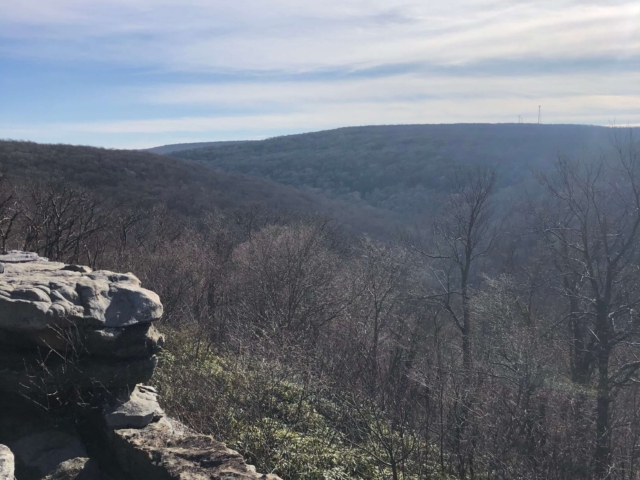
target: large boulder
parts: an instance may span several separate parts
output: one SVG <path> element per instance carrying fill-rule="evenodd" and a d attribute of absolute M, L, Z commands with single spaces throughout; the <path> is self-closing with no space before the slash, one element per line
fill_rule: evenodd
<path fill-rule="evenodd" d="M 16 480 L 143 480 L 148 479 L 199 480 L 279 480 L 276 476 L 259 474 L 237 453 L 211 437 L 194 433 L 164 415 L 154 388 L 142 385 L 151 378 L 157 362 L 156 356 L 164 340 L 151 324 L 162 316 L 162 306 L 156 294 L 141 287 L 135 275 L 93 270 L 83 266 L 51 262 L 27 251 L 0 255 L 0 411 L 0 445 L 0 470 L 0 480 L 13 479 L 14 461 Z"/>
<path fill-rule="evenodd" d="M 56 394 L 60 403 L 64 403 L 66 396 L 100 389 L 117 390 L 130 388 L 150 379 L 157 362 L 155 356 L 164 341 L 151 323 L 161 317 L 163 309 L 158 296 L 153 292 L 142 288 L 140 282 L 134 275 L 102 271 L 93 271 L 88 267 L 51 262 L 32 253 L 14 251 L 0 257 L 0 263 L 4 267 L 0 277 L 0 390 L 40 396 Z"/>
<path fill-rule="evenodd" d="M 152 322 L 160 318 L 163 310 L 158 296 L 153 292 L 142 288 L 139 280 L 131 273 L 124 274 L 107 271 L 91 271 L 87 268 L 81 269 L 20 252 L 12 252 L 7 255 L 0 255 L 0 263 L 4 263 L 4 273 L 0 275 L 0 328 L 13 331 L 30 332 L 42 332 L 51 327 L 68 328 L 72 326 L 80 328 L 117 328 Z"/>

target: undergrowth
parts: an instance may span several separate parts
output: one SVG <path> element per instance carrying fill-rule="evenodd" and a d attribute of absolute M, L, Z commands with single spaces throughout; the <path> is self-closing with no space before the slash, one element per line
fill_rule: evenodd
<path fill-rule="evenodd" d="M 318 379 L 303 375 L 281 361 L 247 353 L 222 354 L 193 347 L 192 339 L 173 330 L 154 378 L 166 411 L 200 433 L 210 434 L 244 456 L 248 463 L 256 465 L 258 471 L 279 474 L 283 479 L 328 480 L 356 479 L 381 480 L 392 478 L 390 469 L 381 460 L 374 436 L 363 434 L 362 424 L 355 429 L 350 404 Z M 434 465 L 415 465 L 420 474 L 405 469 L 398 478 L 407 479 L 429 478 L 439 480 L 450 478 L 437 473 Z M 362 411 L 357 422 L 362 423 Z"/>

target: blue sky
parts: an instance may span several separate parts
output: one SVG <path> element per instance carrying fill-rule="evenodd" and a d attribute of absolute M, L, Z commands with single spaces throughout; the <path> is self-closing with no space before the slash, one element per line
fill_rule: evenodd
<path fill-rule="evenodd" d="M 548 0 L 455 0 L 443 1 L 367 0 L 181 0 L 18 0 L 0 2 L 0 138 L 131 148 L 140 148 L 170 143 L 258 138 L 353 125 L 422 123 L 492 122 L 536 121 L 540 104 L 544 123 L 640 124 L 640 1 Z"/>

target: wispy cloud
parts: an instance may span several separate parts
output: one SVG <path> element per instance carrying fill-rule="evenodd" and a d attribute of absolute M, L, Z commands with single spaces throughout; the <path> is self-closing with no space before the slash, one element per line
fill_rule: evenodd
<path fill-rule="evenodd" d="M 621 72 L 613 79 L 607 74 L 583 73 L 568 75 L 506 76 L 484 77 L 482 82 L 473 76 L 402 74 L 371 78 L 363 77 L 335 79 L 329 82 L 323 80 L 307 81 L 237 82 L 160 85 L 151 88 L 137 89 L 135 93 L 141 101 L 156 104 L 177 104 L 255 107 L 277 104 L 282 107 L 294 108 L 298 105 L 335 103 L 352 105 L 363 102 L 395 103 L 400 100 L 449 99 L 467 100 L 471 98 L 505 99 L 522 98 L 540 98 L 600 96 L 640 99 L 640 72 Z"/>
<path fill-rule="evenodd" d="M 56 97 L 75 98 L 72 91 L 87 90 L 85 105 L 73 104 L 73 109 L 83 110 L 76 123 L 66 114 L 59 122 L 45 123 L 49 133 L 57 131 L 64 138 L 77 138 L 68 132 L 104 134 L 104 142 L 113 145 L 120 130 L 157 135 L 155 142 L 188 129 L 202 139 L 223 135 L 260 134 L 352 124 L 469 121 L 506 121 L 544 104 L 547 120 L 605 124 L 614 119 L 637 123 L 640 119 L 640 4 L 635 0 L 452 0 L 444 3 L 407 0 L 326 0 L 317 3 L 304 0 L 127 0 L 23 0 L 0 4 L 0 61 L 29 66 L 30 70 L 67 69 L 66 85 L 55 85 Z M 4 77 L 14 98 L 10 107 L 18 109 L 18 98 L 48 105 L 44 80 L 37 95 L 21 87 L 20 69 Z M 16 125 L 6 110 L 0 114 L 0 137 L 27 130 L 36 138 L 42 138 L 38 118 Z M 118 100 L 105 104 L 107 95 Z"/>
<path fill-rule="evenodd" d="M 182 2 L 149 0 L 58 1 L 24 0 L 0 5 L 0 23 L 4 37 L 23 40 L 18 54 L 46 55 L 59 54 L 64 58 L 102 56 L 106 60 L 174 69 L 237 69 L 298 71 L 308 69 L 344 67 L 355 69 L 391 63 L 428 61 L 443 64 L 461 64 L 493 59 L 534 57 L 547 58 L 574 58 L 610 55 L 616 58 L 640 56 L 640 5 L 637 1 L 617 2 L 484 1 L 456 0 L 434 7 L 433 2 L 334 0 L 319 2 L 276 0 L 212 1 L 186 0 Z"/>

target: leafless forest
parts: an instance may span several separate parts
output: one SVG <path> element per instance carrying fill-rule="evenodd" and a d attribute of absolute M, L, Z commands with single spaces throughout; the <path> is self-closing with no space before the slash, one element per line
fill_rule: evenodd
<path fill-rule="evenodd" d="M 620 129 L 608 152 L 587 158 L 558 158 L 553 172 L 534 176 L 544 194 L 502 206 L 495 201 L 496 171 L 480 165 L 457 168 L 452 179 L 453 190 L 437 213 L 385 242 L 344 234 L 331 218 L 253 207 L 189 216 L 160 204 L 140 206 L 83 189 L 62 179 L 32 181 L 5 174 L 0 187 L 0 238 L 2 249 L 23 248 L 55 260 L 134 273 L 161 296 L 166 313 L 160 326 L 168 337 L 157 380 L 169 412 L 194 428 L 227 442 L 263 471 L 272 471 L 288 479 L 640 479 L 640 146 Z"/>

